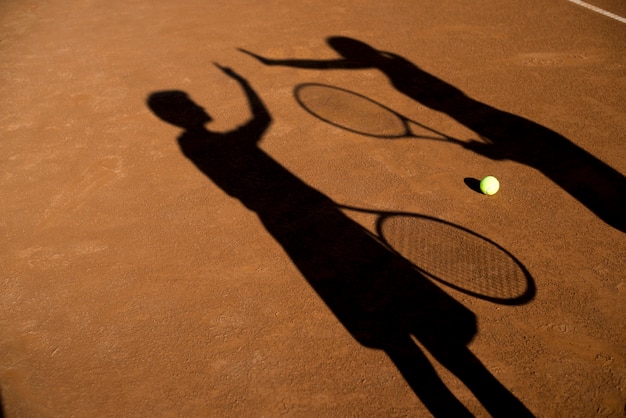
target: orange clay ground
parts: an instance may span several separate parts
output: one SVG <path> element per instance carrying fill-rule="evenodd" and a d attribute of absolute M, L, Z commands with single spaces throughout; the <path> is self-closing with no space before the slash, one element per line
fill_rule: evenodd
<path fill-rule="evenodd" d="M 269 417 L 487 415 L 559 417 L 624 416 L 626 397 L 626 252 L 624 184 L 626 169 L 626 24 L 563 0 L 493 1 L 429 1 L 75 0 L 3 0 L 0 4 L 0 390 L 4 417 Z M 429 232 L 433 224 L 477 238 L 518 261 L 532 289 L 520 303 L 504 304 L 482 299 L 442 284 L 411 268 L 375 235 L 375 215 L 340 209 L 335 204 L 428 217 L 422 228 L 406 232 L 408 246 L 423 255 L 415 238 L 430 233 L 425 241 L 448 248 L 464 238 Z M 311 115 L 298 103 L 294 88 L 314 82 L 358 93 L 451 137 L 490 144 L 478 149 L 450 142 L 410 138 L 392 140 L 360 135 Z M 147 101 L 155 92 L 182 90 L 214 119 L 201 130 L 202 109 L 166 101 L 185 129 L 173 125 Z M 444 250 L 435 265 L 455 264 L 463 270 L 495 263 L 462 249 Z M 476 181 L 489 174 L 500 178 L 501 191 L 491 198 L 476 192 Z M 339 51 L 328 42 L 339 37 L 391 54 Z M 595 5 L 625 17 L 626 8 L 620 0 L 594 0 Z M 268 65 L 237 49 L 241 48 L 269 59 L 292 60 L 291 65 Z M 254 130 L 234 130 L 254 117 Z M 347 61 L 363 68 L 333 68 Z M 254 107 L 250 94 L 259 96 L 264 105 Z M 176 139 L 189 146 L 185 157 Z M 330 114 L 355 111 L 337 107 Z"/>

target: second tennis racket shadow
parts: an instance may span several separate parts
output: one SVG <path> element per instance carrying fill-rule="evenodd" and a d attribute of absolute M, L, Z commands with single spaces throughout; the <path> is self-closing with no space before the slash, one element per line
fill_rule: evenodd
<path fill-rule="evenodd" d="M 324 122 L 341 129 L 354 133 L 370 137 L 386 139 L 417 138 L 450 142 L 462 146 L 467 146 L 469 141 L 465 141 L 452 137 L 419 122 L 411 119 L 383 104 L 359 93 L 339 87 L 320 83 L 304 83 L 298 85 L 294 90 L 294 96 L 299 105 L 311 115 Z"/>

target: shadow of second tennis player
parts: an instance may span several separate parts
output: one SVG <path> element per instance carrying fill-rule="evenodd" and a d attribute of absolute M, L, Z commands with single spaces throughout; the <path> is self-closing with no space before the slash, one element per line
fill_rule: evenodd
<path fill-rule="evenodd" d="M 425 71 L 407 59 L 395 53 L 379 50 L 360 40 L 342 36 L 332 36 L 327 39 L 328 44 L 337 54 L 337 58 L 323 59 L 268 58 L 245 50 L 240 50 L 266 65 L 323 70 L 345 70 L 376 69 L 382 72 L 397 91 L 427 107 L 446 114 L 478 135 L 482 141 L 472 141 L 462 145 L 473 152 L 495 160 L 512 160 L 536 169 L 594 213 L 606 223 L 622 232 L 626 232 L 626 179 L 622 174 L 571 141 L 554 131 L 526 118 L 501 110 L 472 98 L 453 85 Z"/>

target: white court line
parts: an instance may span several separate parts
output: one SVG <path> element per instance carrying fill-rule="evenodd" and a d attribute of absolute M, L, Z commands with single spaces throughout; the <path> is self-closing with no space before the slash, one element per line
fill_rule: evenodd
<path fill-rule="evenodd" d="M 606 16 L 614 19 L 623 23 L 626 23 L 626 18 L 624 18 L 618 15 L 612 13 L 600 8 L 584 2 L 580 0 L 567 0 L 569 1 L 576 4 Z"/>

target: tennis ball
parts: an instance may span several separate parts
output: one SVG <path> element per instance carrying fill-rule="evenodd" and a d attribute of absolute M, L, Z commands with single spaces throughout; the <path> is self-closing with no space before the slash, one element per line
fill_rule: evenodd
<path fill-rule="evenodd" d="M 500 186 L 499 182 L 495 177 L 491 176 L 487 176 L 481 180 L 480 185 L 480 189 L 484 194 L 489 195 L 493 195 L 498 192 Z"/>

